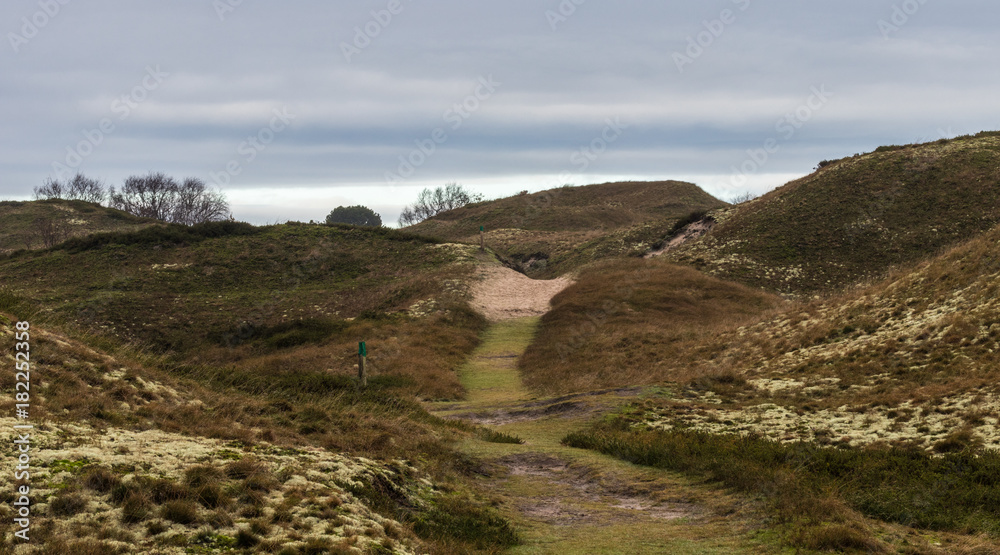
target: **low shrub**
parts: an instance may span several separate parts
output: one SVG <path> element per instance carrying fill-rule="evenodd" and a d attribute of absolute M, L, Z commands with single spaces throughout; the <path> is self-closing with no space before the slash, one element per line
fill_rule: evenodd
<path fill-rule="evenodd" d="M 71 516 L 79 513 L 86 509 L 89 503 L 86 497 L 76 492 L 61 494 L 50 501 L 50 510 L 53 515 L 58 516 Z"/>
<path fill-rule="evenodd" d="M 109 492 L 121 483 L 121 478 L 111 470 L 105 467 L 97 466 L 88 469 L 83 478 L 83 483 L 85 487 L 103 493 Z"/>
<path fill-rule="evenodd" d="M 161 517 L 169 521 L 184 525 L 190 525 L 198 522 L 198 511 L 197 507 L 192 501 L 186 500 L 178 500 L 165 503 L 161 509 Z"/>

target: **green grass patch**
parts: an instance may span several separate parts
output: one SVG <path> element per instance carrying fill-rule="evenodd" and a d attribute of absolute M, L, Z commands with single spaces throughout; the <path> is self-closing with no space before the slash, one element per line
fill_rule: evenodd
<path fill-rule="evenodd" d="M 21 306 L 22 302 L 21 298 L 11 289 L 8 287 L 0 287 L 0 310 L 11 312 Z"/>
<path fill-rule="evenodd" d="M 85 468 L 92 464 L 94 462 L 86 458 L 75 460 L 53 460 L 48 466 L 51 473 L 55 474 L 61 472 L 68 472 L 72 474 L 76 474 L 80 472 Z"/>

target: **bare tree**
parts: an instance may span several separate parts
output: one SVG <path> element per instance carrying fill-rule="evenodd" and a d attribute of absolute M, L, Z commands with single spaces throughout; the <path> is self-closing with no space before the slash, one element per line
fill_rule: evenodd
<path fill-rule="evenodd" d="M 194 178 L 187 178 L 178 188 L 171 222 L 192 225 L 203 222 L 224 220 L 230 217 L 229 207 L 225 197 L 220 191 L 208 189 L 202 180 Z"/>
<path fill-rule="evenodd" d="M 88 178 L 78 173 L 74 177 L 70 182 L 68 188 L 68 198 L 99 204 L 103 203 L 106 199 L 107 193 L 103 182 L 95 179 Z"/>
<path fill-rule="evenodd" d="M 481 194 L 469 192 L 457 183 L 449 183 L 442 187 L 438 187 L 434 190 L 425 189 L 420 193 L 416 202 L 412 205 L 405 207 L 400 216 L 399 222 L 401 226 L 413 225 L 443 212 L 474 203 L 484 200 Z"/>
<path fill-rule="evenodd" d="M 173 179 L 160 172 L 151 172 L 145 176 L 129 176 L 124 182 L 120 190 L 111 187 L 109 206 L 127 212 L 136 216 L 168 221 L 172 214 L 172 200 L 175 195 L 177 184 Z"/>
<path fill-rule="evenodd" d="M 45 248 L 49 248 L 65 240 L 69 237 L 69 231 L 64 223 L 48 217 L 39 217 L 34 222 L 34 234 L 42 243 Z"/>
<path fill-rule="evenodd" d="M 99 204 L 103 203 L 107 196 L 104 183 L 98 180 L 87 177 L 78 172 L 72 179 L 65 183 L 48 178 L 42 186 L 34 187 L 34 196 L 35 200 L 50 199 L 81 200 Z"/>
<path fill-rule="evenodd" d="M 731 198 L 729 202 L 733 205 L 743 204 L 759 197 L 759 195 L 748 191 Z"/>
<path fill-rule="evenodd" d="M 36 200 L 55 199 L 60 199 L 64 198 L 65 192 L 65 186 L 59 181 L 48 178 L 42 186 L 38 186 L 34 188 L 34 197 Z"/>
<path fill-rule="evenodd" d="M 126 179 L 121 189 L 111 188 L 109 205 L 137 216 L 151 218 L 172 223 L 191 225 L 198 223 L 223 220 L 229 218 L 229 207 L 224 195 L 218 191 L 208 189 L 203 181 L 195 178 L 189 178 L 179 185 L 174 179 L 160 172 L 152 172 L 144 176 L 132 176 Z"/>

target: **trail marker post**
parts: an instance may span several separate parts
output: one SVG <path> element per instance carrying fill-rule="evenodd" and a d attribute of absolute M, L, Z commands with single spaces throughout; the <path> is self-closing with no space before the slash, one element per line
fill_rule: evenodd
<path fill-rule="evenodd" d="M 362 388 L 367 386 L 366 360 L 367 354 L 366 343 L 363 341 L 359 343 L 359 349 L 358 372 L 359 383 Z"/>
<path fill-rule="evenodd" d="M 481 251 L 481 252 L 485 252 L 485 247 L 484 230 L 484 226 L 480 226 Z"/>

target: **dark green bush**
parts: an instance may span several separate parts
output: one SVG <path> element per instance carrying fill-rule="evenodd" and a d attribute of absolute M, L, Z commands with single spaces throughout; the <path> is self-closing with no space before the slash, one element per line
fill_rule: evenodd
<path fill-rule="evenodd" d="M 101 233 L 70 239 L 52 248 L 56 250 L 65 250 L 71 253 L 79 253 L 100 248 L 109 245 L 120 245 L 124 246 L 137 245 L 154 245 L 169 246 L 194 244 L 212 238 L 232 236 L 248 236 L 260 233 L 262 229 L 243 222 L 223 221 L 221 222 L 210 222 L 189 226 L 170 224 L 147 227 L 137 231 Z"/>

